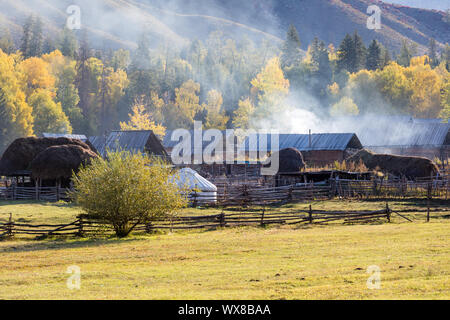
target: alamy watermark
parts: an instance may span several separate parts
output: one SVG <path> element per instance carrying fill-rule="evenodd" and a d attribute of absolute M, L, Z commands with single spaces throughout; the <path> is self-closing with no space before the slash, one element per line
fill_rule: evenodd
<path fill-rule="evenodd" d="M 366 273 L 370 274 L 369 278 L 367 280 L 367 288 L 370 290 L 377 290 L 381 289 L 381 270 L 380 266 L 372 265 L 367 268 L 367 269 Z"/>
<path fill-rule="evenodd" d="M 381 12 L 382 12 L 379 6 L 375 5 L 370 5 L 367 9 L 367 14 L 371 15 L 367 18 L 367 28 L 370 30 L 380 30 L 381 28 Z"/>
<path fill-rule="evenodd" d="M 66 12 L 69 16 L 66 23 L 66 27 L 71 30 L 80 30 L 81 28 L 81 9 L 79 6 L 75 5 L 71 5 L 67 8 Z"/>
<path fill-rule="evenodd" d="M 78 266 L 74 265 L 68 267 L 66 273 L 71 275 L 67 278 L 66 284 L 68 289 L 71 290 L 80 290 L 81 288 L 81 268 Z"/>
<path fill-rule="evenodd" d="M 279 167 L 279 134 L 274 132 L 269 133 L 265 132 L 259 132 L 255 130 L 236 130 L 230 129 L 222 131 L 216 129 L 202 130 L 202 122 L 194 121 L 194 130 L 178 129 L 173 131 L 170 138 L 172 142 L 177 142 L 172 149 L 171 154 L 172 161 L 174 165 L 208 164 L 256 164 L 261 160 L 270 156 L 270 160 L 261 170 L 261 175 L 276 175 Z"/>

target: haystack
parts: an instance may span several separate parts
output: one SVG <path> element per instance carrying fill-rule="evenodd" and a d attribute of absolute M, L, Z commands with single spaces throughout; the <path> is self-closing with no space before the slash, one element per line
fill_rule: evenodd
<path fill-rule="evenodd" d="M 30 165 L 30 167 L 32 174 L 32 178 L 36 179 L 47 180 L 70 179 L 73 172 L 77 172 L 82 164 L 89 164 L 91 160 L 97 157 L 97 154 L 88 149 L 86 149 L 78 145 L 63 145 L 61 146 L 53 146 L 48 148 L 37 155 Z"/>
<path fill-rule="evenodd" d="M 264 167 L 269 167 L 273 158 L 278 157 L 279 161 L 279 167 L 278 174 L 298 173 L 302 171 L 306 166 L 301 152 L 294 148 L 286 148 L 272 154 L 272 155 L 268 160 Z"/>
<path fill-rule="evenodd" d="M 426 158 L 406 156 L 402 156 L 387 154 L 375 154 L 368 150 L 364 149 L 345 160 L 349 162 L 359 163 L 361 160 L 367 168 L 371 170 L 379 169 L 384 172 L 400 177 L 404 176 L 411 179 L 435 176 L 439 173 L 438 167 L 430 160 Z"/>
<path fill-rule="evenodd" d="M 43 138 L 29 137 L 27 138 L 21 138 L 14 141 L 5 151 L 0 161 L 0 175 L 9 176 L 15 175 L 17 172 L 29 170 L 30 164 L 37 155 L 52 146 L 71 145 L 79 146 L 84 149 L 94 152 L 89 145 L 79 140 L 67 138 Z"/>

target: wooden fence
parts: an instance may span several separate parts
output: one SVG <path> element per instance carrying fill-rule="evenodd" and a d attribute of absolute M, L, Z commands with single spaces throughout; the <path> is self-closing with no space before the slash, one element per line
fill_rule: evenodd
<path fill-rule="evenodd" d="M 450 180 L 448 175 L 442 179 L 415 181 L 400 180 L 392 181 L 377 179 L 369 181 L 348 180 L 338 179 L 330 181 L 330 186 L 334 195 L 341 198 L 350 198 L 354 197 L 365 198 L 373 197 L 388 198 L 404 198 L 408 197 L 425 198 L 443 198 L 448 199 L 450 191 Z"/>
<path fill-rule="evenodd" d="M 383 210 L 369 211 L 333 211 L 313 210 L 311 206 L 308 210 L 278 211 L 272 208 L 252 209 L 231 209 L 216 215 L 198 216 L 180 216 L 138 225 L 133 231 L 138 232 L 152 233 L 159 230 L 168 230 L 173 231 L 178 230 L 211 229 L 245 226 L 263 226 L 277 224 L 293 225 L 298 224 L 323 224 L 332 222 L 355 223 L 367 223 L 386 219 L 389 223 L 392 212 L 387 205 Z M 64 224 L 28 224 L 14 222 L 11 214 L 7 223 L 0 223 L 0 238 L 12 237 L 16 235 L 49 236 L 94 236 L 98 234 L 110 234 L 114 232 L 112 226 L 101 222 L 100 220 L 92 219 L 85 215 L 80 215 L 75 222 Z"/>
<path fill-rule="evenodd" d="M 338 198 L 404 198 L 408 197 L 425 198 L 435 198 L 448 199 L 450 192 L 450 176 L 446 176 L 439 179 L 418 181 L 396 180 L 392 181 L 379 179 L 369 180 L 355 180 L 333 179 L 325 183 L 299 183 L 291 186 L 273 187 L 265 185 L 261 179 L 248 181 L 249 185 L 241 183 L 219 185 L 217 195 L 210 194 L 206 195 L 194 193 L 190 195 L 190 203 L 194 206 L 217 206 L 222 207 L 237 206 L 268 205 L 309 201 Z M 50 201 L 69 200 L 67 196 L 69 189 L 54 187 L 19 187 L 15 186 L 5 187 L 0 186 L 0 200 L 31 200 Z"/>
<path fill-rule="evenodd" d="M 10 215 L 8 223 L 0 223 L 0 239 L 6 237 L 11 237 L 15 235 L 22 235 L 45 236 L 50 236 L 54 235 L 65 236 L 73 236 L 80 235 L 83 228 L 82 222 L 80 218 L 75 221 L 71 223 L 65 224 L 33 224 L 19 223 L 12 220 L 12 215 Z"/>
<path fill-rule="evenodd" d="M 288 203 L 299 202 L 323 199 L 328 199 L 333 196 L 330 192 L 330 186 L 326 184 L 322 185 L 310 183 L 312 184 L 298 184 L 294 186 L 272 187 L 249 185 L 237 185 L 232 188 L 220 190 L 216 196 L 212 195 L 206 196 L 203 194 L 192 193 L 189 198 L 190 202 L 194 207 L 199 206 L 213 206 L 226 207 L 239 205 L 244 206 L 266 205 Z"/>
<path fill-rule="evenodd" d="M 0 185 L 0 200 L 32 200 L 53 202 L 63 200 L 65 201 L 69 199 L 67 195 L 69 189 L 57 187 L 16 187 L 18 186 L 2 187 Z"/>

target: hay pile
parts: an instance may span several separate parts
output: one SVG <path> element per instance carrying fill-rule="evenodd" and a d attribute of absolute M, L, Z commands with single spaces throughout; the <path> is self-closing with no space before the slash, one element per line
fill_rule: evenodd
<path fill-rule="evenodd" d="M 48 148 L 37 155 L 30 164 L 30 168 L 32 172 L 32 177 L 44 180 L 54 180 L 71 178 L 73 172 L 77 172 L 81 165 L 90 164 L 91 160 L 97 157 L 97 154 L 89 150 L 77 145 L 64 145 L 60 146 L 53 146 Z"/>
<path fill-rule="evenodd" d="M 357 163 L 361 160 L 367 168 L 371 170 L 378 170 L 399 177 L 405 176 L 410 179 L 430 177 L 431 176 L 435 176 L 439 171 L 438 167 L 430 160 L 426 158 L 394 155 L 388 154 L 376 154 L 369 151 L 369 150 L 364 149 L 345 160 L 348 162 L 352 162 Z"/>
<path fill-rule="evenodd" d="M 42 152 L 51 147 L 56 146 L 71 145 L 78 146 L 91 152 L 96 153 L 87 144 L 79 140 L 67 138 L 43 138 L 30 137 L 26 138 L 21 138 L 16 140 L 6 149 L 0 161 L 0 175 L 9 176 L 13 175 L 17 172 L 29 170 L 31 162 Z"/>
<path fill-rule="evenodd" d="M 278 174 L 297 173 L 301 172 L 306 166 L 301 152 L 294 148 L 286 148 L 272 154 L 272 155 L 268 160 L 264 167 L 269 167 L 271 163 L 273 157 L 278 157 L 279 161 L 279 167 Z"/>

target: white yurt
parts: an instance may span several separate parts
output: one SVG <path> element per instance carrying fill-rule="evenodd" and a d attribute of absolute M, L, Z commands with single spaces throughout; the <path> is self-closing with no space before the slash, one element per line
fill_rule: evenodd
<path fill-rule="evenodd" d="M 190 198 L 192 201 L 196 200 L 197 204 L 212 203 L 217 203 L 217 187 L 209 181 L 203 177 L 194 170 L 189 168 L 184 168 L 178 171 L 178 176 L 175 177 L 175 183 L 181 188 L 186 187 L 194 192 L 190 193 Z"/>

